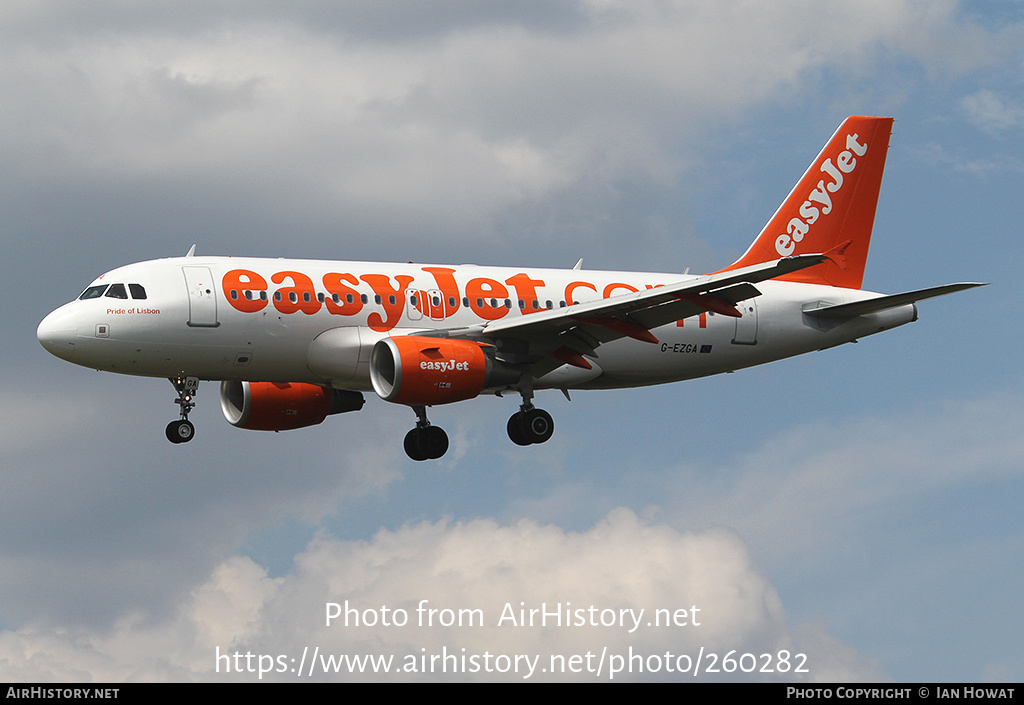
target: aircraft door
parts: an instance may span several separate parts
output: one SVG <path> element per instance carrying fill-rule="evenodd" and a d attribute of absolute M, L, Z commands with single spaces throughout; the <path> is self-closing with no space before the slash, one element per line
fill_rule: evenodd
<path fill-rule="evenodd" d="M 420 290 L 409 291 L 409 296 L 407 309 L 407 313 L 410 321 L 417 321 L 422 319 L 424 310 L 423 299 L 426 294 Z"/>
<path fill-rule="evenodd" d="M 741 317 L 736 319 L 736 327 L 734 339 L 730 342 L 734 344 L 745 345 L 755 345 L 757 341 L 758 317 L 757 306 L 755 297 L 737 303 L 736 308 L 742 313 Z"/>
<path fill-rule="evenodd" d="M 410 319 L 417 320 L 424 315 L 433 320 L 443 320 L 448 315 L 447 304 L 443 293 L 439 290 L 418 290 L 413 293 L 416 300 L 415 306 L 410 306 Z"/>
<path fill-rule="evenodd" d="M 193 327 L 218 327 L 217 309 L 214 280 L 209 268 L 204 266 L 182 266 L 189 299 L 189 313 L 188 326 Z"/>

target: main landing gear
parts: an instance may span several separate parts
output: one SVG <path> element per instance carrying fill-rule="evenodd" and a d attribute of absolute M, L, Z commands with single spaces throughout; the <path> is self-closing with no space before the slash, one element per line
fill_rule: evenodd
<path fill-rule="evenodd" d="M 509 418 L 507 428 L 509 438 L 516 444 L 522 446 L 543 443 L 551 438 L 554 428 L 553 419 L 548 412 L 534 407 L 532 403 L 533 394 L 531 386 L 523 386 L 520 390 L 523 400 L 520 410 Z M 409 431 L 404 440 L 404 450 L 411 459 L 418 461 L 441 458 L 449 448 L 449 439 L 444 430 L 439 427 L 431 425 L 426 416 L 425 406 L 412 406 L 418 418 L 415 428 Z"/>
<path fill-rule="evenodd" d="M 554 427 L 553 419 L 549 413 L 541 409 L 535 408 L 532 403 L 533 392 L 531 387 L 525 386 L 520 389 L 523 400 L 520 410 L 509 418 L 507 425 L 507 432 L 510 439 L 516 444 L 522 446 L 543 443 L 550 439 L 553 433 Z"/>
<path fill-rule="evenodd" d="M 166 436 L 169 441 L 176 444 L 191 441 L 195 432 L 194 426 L 188 419 L 189 412 L 196 406 L 193 399 L 197 391 L 199 381 L 198 377 L 178 377 L 169 379 L 179 396 L 174 402 L 179 405 L 181 418 L 177 421 L 172 421 L 166 428 Z"/>
<path fill-rule="evenodd" d="M 427 418 L 424 406 L 412 406 L 413 410 L 417 414 L 418 420 L 415 428 L 409 431 L 404 440 L 404 447 L 407 454 L 411 459 L 418 461 L 441 458 L 449 448 L 449 440 L 445 431 L 439 427 L 431 425 Z"/>
<path fill-rule="evenodd" d="M 531 407 L 520 411 L 512 415 L 508 420 L 507 431 L 509 438 L 517 445 L 524 446 L 546 442 L 552 436 L 554 427 L 553 420 L 550 414 L 544 410 Z"/>

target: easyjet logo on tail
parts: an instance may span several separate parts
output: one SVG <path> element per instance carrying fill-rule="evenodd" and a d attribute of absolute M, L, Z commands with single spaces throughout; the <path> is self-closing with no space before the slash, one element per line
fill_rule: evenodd
<path fill-rule="evenodd" d="M 868 144 L 858 142 L 859 135 L 855 133 L 846 135 L 846 148 L 836 156 L 834 164 L 831 157 L 825 159 L 819 169 L 830 179 L 819 180 L 816 187 L 810 191 L 799 210 L 799 217 L 792 218 L 787 225 L 787 232 L 778 236 L 775 242 L 775 248 L 778 254 L 784 257 L 793 254 L 797 244 L 806 237 L 815 223 L 823 216 L 829 215 L 833 209 L 832 195 L 837 193 L 842 189 L 845 175 L 852 173 L 857 167 L 857 158 L 866 155 Z"/>

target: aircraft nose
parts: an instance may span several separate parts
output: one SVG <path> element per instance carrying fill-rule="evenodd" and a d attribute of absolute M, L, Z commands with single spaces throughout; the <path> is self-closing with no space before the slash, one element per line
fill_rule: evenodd
<path fill-rule="evenodd" d="M 70 360 L 75 350 L 75 342 L 77 335 L 77 324 L 75 312 L 65 305 L 47 315 L 39 325 L 37 331 L 37 337 L 41 345 L 50 353 L 65 360 Z"/>

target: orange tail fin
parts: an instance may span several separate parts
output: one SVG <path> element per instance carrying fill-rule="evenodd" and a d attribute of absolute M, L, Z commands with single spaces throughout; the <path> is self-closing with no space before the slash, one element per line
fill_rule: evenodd
<path fill-rule="evenodd" d="M 775 260 L 790 255 L 828 252 L 847 242 L 841 258 L 833 258 L 820 265 L 779 277 L 783 280 L 822 284 L 848 288 L 861 288 L 893 118 L 854 116 L 845 120 L 747 251 L 739 260 L 722 271 Z"/>

